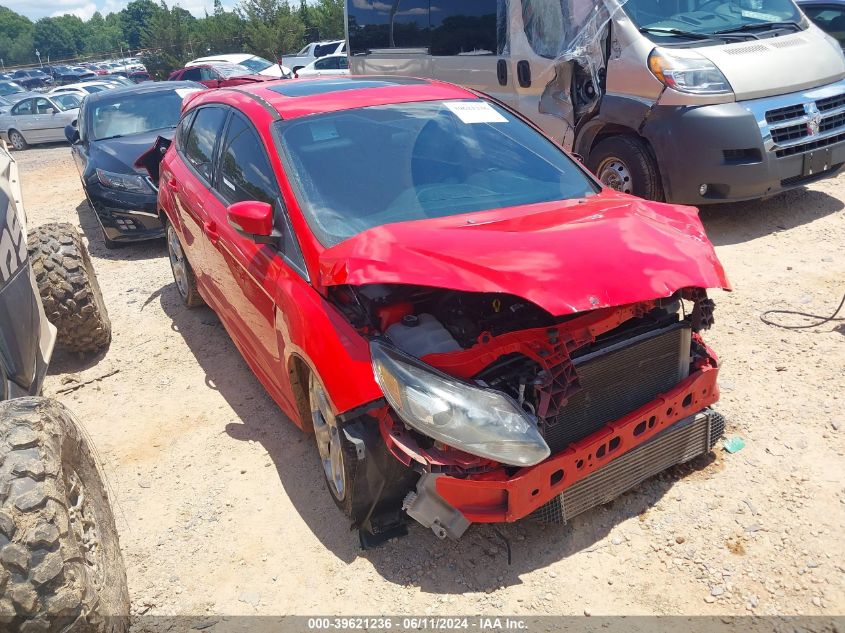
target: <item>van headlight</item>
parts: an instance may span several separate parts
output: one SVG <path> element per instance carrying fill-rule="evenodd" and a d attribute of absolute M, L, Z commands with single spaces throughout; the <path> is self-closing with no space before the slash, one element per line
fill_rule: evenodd
<path fill-rule="evenodd" d="M 541 462 L 550 455 L 550 449 L 538 431 L 534 417 L 520 408 L 516 402 L 501 392 L 476 386 L 453 378 L 383 342 L 373 341 L 370 346 L 375 377 L 391 407 L 407 425 L 425 435 L 471 454 L 515 466 L 530 466 Z"/>
<path fill-rule="evenodd" d="M 681 92 L 695 94 L 724 94 L 733 92 L 731 87 L 724 75 L 713 62 L 694 51 L 688 50 L 670 50 L 658 47 L 651 52 L 648 59 L 649 69 L 662 83 L 668 87 Z"/>

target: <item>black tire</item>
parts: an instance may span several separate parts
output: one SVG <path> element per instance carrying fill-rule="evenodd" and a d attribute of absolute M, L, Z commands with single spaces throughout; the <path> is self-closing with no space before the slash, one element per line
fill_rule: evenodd
<path fill-rule="evenodd" d="M 340 510 L 352 520 L 353 524 L 360 524 L 366 517 L 372 503 L 371 495 L 366 494 L 359 476 L 359 463 L 354 445 L 345 436 L 342 425 L 331 410 L 331 405 L 325 397 L 324 389 L 313 372 L 309 374 L 308 385 L 309 406 L 318 447 L 318 453 L 327 487 L 333 500 Z M 342 466 L 335 479 L 328 473 L 320 440 L 327 437 L 339 443 L 339 455 Z M 323 435 L 319 432 L 322 424 L 328 427 L 327 435 Z M 338 485 L 338 481 L 342 481 L 342 491 Z"/>
<path fill-rule="evenodd" d="M 29 146 L 22 134 L 18 131 L 14 129 L 10 129 L 7 134 L 9 139 L 10 143 L 15 150 L 20 151 L 27 149 Z"/>
<path fill-rule="evenodd" d="M 634 136 L 613 136 L 601 140 L 591 151 L 587 160 L 587 167 L 608 187 L 643 198 L 651 200 L 663 200 L 663 193 L 657 164 L 645 142 Z"/>
<path fill-rule="evenodd" d="M 190 308 L 198 307 L 204 305 L 204 301 L 198 291 L 195 274 L 181 244 L 178 234 L 170 221 L 165 221 L 165 229 L 168 253 L 175 284 L 184 304 Z"/>
<path fill-rule="evenodd" d="M 111 324 L 88 252 L 78 232 L 72 225 L 64 223 L 51 223 L 37 227 L 30 232 L 28 238 L 29 255 L 47 318 L 58 330 L 57 343 L 66 350 L 78 352 L 95 352 L 108 345 L 111 339 Z"/>
<path fill-rule="evenodd" d="M 118 633 L 128 629 L 129 599 L 125 571 L 114 520 L 103 481 L 86 438 L 71 413 L 56 401 L 43 398 L 20 398 L 0 403 L 0 488 L 3 492 L 0 513 L 0 628 L 5 631 L 73 631 Z"/>

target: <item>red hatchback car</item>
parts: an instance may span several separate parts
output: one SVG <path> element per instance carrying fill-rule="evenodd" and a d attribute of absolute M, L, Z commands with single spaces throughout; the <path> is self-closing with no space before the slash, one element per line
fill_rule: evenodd
<path fill-rule="evenodd" d="M 234 64 L 220 63 L 185 67 L 172 72 L 168 78 L 169 81 L 184 81 L 188 80 L 200 83 L 210 88 L 230 87 L 273 80 L 275 78 L 262 75 L 253 74 L 245 67 Z"/>
<path fill-rule="evenodd" d="M 709 452 L 723 432 L 725 421 L 708 407 L 718 399 L 717 359 L 700 335 L 712 322 L 713 305 L 705 289 L 730 286 L 694 208 L 651 202 L 607 189 L 534 126 L 503 105 L 451 84 L 411 78 L 350 77 L 276 82 L 189 96 L 173 143 L 162 161 L 159 199 L 176 286 L 188 307 L 205 302 L 215 311 L 254 372 L 288 417 L 315 438 L 329 492 L 359 529 L 364 546 L 403 530 L 408 515 L 441 537 L 459 538 L 472 522 L 510 522 L 529 516 L 562 523 L 671 466 Z"/>

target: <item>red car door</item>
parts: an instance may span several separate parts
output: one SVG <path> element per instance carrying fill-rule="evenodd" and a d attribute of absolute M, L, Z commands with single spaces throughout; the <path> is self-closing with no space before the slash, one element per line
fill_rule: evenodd
<path fill-rule="evenodd" d="M 167 167 L 162 176 L 162 186 L 168 187 L 173 198 L 173 207 L 178 215 L 182 229 L 183 247 L 197 277 L 198 282 L 212 306 L 220 300 L 215 285 L 209 275 L 204 244 L 208 233 L 213 231 L 208 219 L 207 207 L 209 199 L 213 197 L 209 190 L 212 182 L 212 171 L 218 140 L 222 133 L 229 112 L 224 108 L 209 106 L 200 108 L 184 119 L 190 125 L 177 134 L 177 155 L 165 163 Z"/>
<path fill-rule="evenodd" d="M 264 147 L 255 129 L 239 113 L 233 113 L 221 146 L 218 171 L 214 181 L 214 190 L 205 206 L 211 231 L 206 232 L 206 261 L 210 275 L 218 286 L 217 291 L 222 297 L 218 314 L 246 360 L 267 389 L 279 403 L 291 400 L 284 385 L 288 378 L 281 361 L 275 329 L 274 289 L 282 261 L 274 246 L 259 244 L 240 234 L 228 223 L 227 206 L 241 201 L 256 200 L 276 206 L 279 196 L 277 185 Z"/>

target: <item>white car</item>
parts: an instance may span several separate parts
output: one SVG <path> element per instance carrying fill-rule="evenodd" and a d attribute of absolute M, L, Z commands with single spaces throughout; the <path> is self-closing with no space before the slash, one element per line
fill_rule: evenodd
<path fill-rule="evenodd" d="M 323 57 L 312 62 L 303 68 L 296 71 L 296 77 L 325 76 L 350 75 L 347 54 L 337 54 Z"/>
<path fill-rule="evenodd" d="M 273 77 L 284 78 L 288 78 L 292 77 L 292 72 L 289 68 L 257 56 L 246 54 L 220 54 L 199 58 L 187 63 L 186 67 L 201 65 L 224 63 L 234 64 L 244 66 L 249 69 L 251 73 L 256 74 Z"/>
<path fill-rule="evenodd" d="M 0 138 L 8 142 L 17 150 L 25 150 L 30 144 L 65 141 L 65 127 L 77 120 L 79 107 L 81 100 L 77 95 L 70 93 L 65 94 L 45 95 L 23 99 L 14 105 L 7 114 L 0 115 Z"/>
<path fill-rule="evenodd" d="M 71 93 L 83 97 L 98 92 L 115 88 L 118 84 L 106 81 L 92 81 L 82 83 L 70 84 L 51 89 L 48 94 L 64 94 Z"/>
<path fill-rule="evenodd" d="M 345 53 L 345 40 L 331 40 L 333 41 L 314 42 L 307 45 L 295 55 L 282 55 L 281 62 L 292 68 L 294 72 L 305 67 L 317 59 L 330 55 Z"/>

